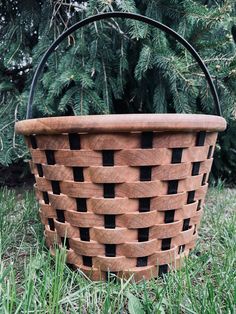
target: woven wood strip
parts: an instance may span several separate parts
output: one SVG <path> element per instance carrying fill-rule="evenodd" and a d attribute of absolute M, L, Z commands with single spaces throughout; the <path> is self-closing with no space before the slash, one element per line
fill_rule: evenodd
<path fill-rule="evenodd" d="M 132 182 L 139 181 L 140 173 L 140 168 L 137 166 L 128 167 L 130 166 L 123 166 L 105 167 L 101 166 L 97 167 L 92 166 L 90 167 L 85 167 L 83 171 L 84 176 L 84 180 L 88 182 L 101 183 L 117 183 Z M 193 163 L 182 163 L 180 164 L 174 164 L 155 166 L 152 167 L 152 180 L 164 180 L 162 181 L 171 180 L 178 180 L 186 178 L 191 176 L 192 169 Z M 73 175 L 73 167 L 66 167 L 62 165 L 50 165 L 42 164 L 44 176 L 47 180 L 56 180 L 60 181 L 67 180 L 74 180 Z M 212 165 L 213 159 L 211 158 L 200 163 L 199 170 L 199 175 L 202 174 L 209 173 Z M 35 163 L 30 162 L 31 170 L 34 175 L 39 174 Z"/>
<path fill-rule="evenodd" d="M 126 213 L 135 211 L 136 209 L 138 212 L 138 200 L 136 199 L 129 199 L 126 197 L 105 198 L 99 198 L 95 197 L 97 198 L 91 198 L 87 200 L 87 208 L 97 214 L 99 214 L 104 215 L 109 214 L 113 215 Z"/>
<path fill-rule="evenodd" d="M 131 149 L 140 147 L 140 133 L 118 133 L 116 134 L 81 134 L 80 137 L 81 149 L 88 150 L 93 150 L 97 151 L 106 150 L 118 150 L 127 148 Z"/>
<path fill-rule="evenodd" d="M 194 203 L 184 205 L 183 207 L 176 210 L 175 213 L 175 218 L 177 221 L 183 219 L 184 216 L 184 219 L 187 219 L 195 216 L 197 211 L 198 203 L 197 201 L 193 202 Z"/>
<path fill-rule="evenodd" d="M 170 180 L 177 180 L 185 178 L 191 175 L 192 167 L 192 163 L 182 163 L 178 164 L 174 164 L 162 165 L 157 167 L 153 167 L 152 172 L 152 179 L 155 180 L 165 180 L 163 181 Z"/>
<path fill-rule="evenodd" d="M 30 149 L 31 157 L 32 157 L 32 161 L 37 164 L 46 164 L 47 160 L 46 159 L 45 151 L 37 149 Z"/>
<path fill-rule="evenodd" d="M 51 185 L 51 181 L 46 179 L 42 177 L 40 177 L 36 175 L 35 178 L 36 183 L 37 187 L 40 191 L 51 191 L 52 189 Z"/>
<path fill-rule="evenodd" d="M 175 147 L 181 148 L 185 148 L 193 146 L 195 146 L 196 138 L 194 133 L 186 133 L 178 132 L 180 133 L 175 133 L 175 136 L 173 136 L 173 133 L 167 133 L 169 132 L 161 133 L 157 133 L 154 133 L 153 143 L 153 147 L 156 148 L 177 148 Z"/>
<path fill-rule="evenodd" d="M 42 214 L 45 218 L 56 218 L 56 212 L 55 208 L 50 205 L 46 204 L 45 204 L 42 202 L 40 202 L 40 210 Z"/>
<path fill-rule="evenodd" d="M 199 210 L 196 215 L 195 214 L 192 218 L 191 216 L 190 223 L 192 225 L 196 225 L 198 226 L 200 224 L 201 218 L 203 214 L 203 210 Z"/>
<path fill-rule="evenodd" d="M 213 159 L 213 158 L 209 159 L 208 159 L 200 163 L 199 174 L 210 173 L 211 167 L 212 167 Z"/>
<path fill-rule="evenodd" d="M 178 253 L 178 249 L 177 247 L 173 247 L 172 249 L 165 251 L 158 251 L 149 257 L 148 261 L 148 265 L 153 265 L 157 263 L 157 265 L 160 265 L 169 264 L 175 261 L 176 256 L 177 258 Z"/>
<path fill-rule="evenodd" d="M 117 247 L 117 255 L 124 255 L 127 257 L 140 257 L 147 256 L 152 254 L 158 250 L 160 250 L 161 245 L 161 241 L 156 239 L 154 239 L 144 242 L 134 242 L 136 241 L 130 242 L 126 242 L 122 244 L 118 244 Z"/>
<path fill-rule="evenodd" d="M 74 239 L 70 239 L 70 245 L 73 250 L 79 255 L 92 256 L 104 256 L 105 254 L 105 246 L 102 244 L 92 240 L 88 242 L 84 241 L 79 240 L 81 239 L 72 238 Z"/>
<path fill-rule="evenodd" d="M 66 195 L 61 194 L 59 195 L 52 194 L 52 192 L 49 192 L 48 194 L 50 203 L 55 209 L 58 208 L 64 210 L 76 210 L 76 206 L 77 207 L 75 198 L 71 198 Z"/>
<path fill-rule="evenodd" d="M 187 201 L 187 195 L 188 194 L 185 192 L 180 193 L 171 195 L 160 195 L 155 198 L 154 197 L 151 201 L 151 209 L 154 210 L 163 211 L 173 209 L 177 209 L 182 207 Z"/>
<path fill-rule="evenodd" d="M 78 255 L 71 249 L 69 249 L 68 251 L 67 249 L 66 260 L 66 261 L 68 264 L 75 265 L 83 266 L 83 260 L 82 256 Z M 55 255 L 54 250 L 52 249 L 50 250 L 52 255 Z"/>
<path fill-rule="evenodd" d="M 197 190 L 200 186 L 201 188 L 203 176 L 202 174 L 196 176 L 188 177 L 185 179 L 179 181 L 178 190 L 179 193 L 184 191 L 188 191 Z"/>
<path fill-rule="evenodd" d="M 169 238 L 173 238 L 179 234 L 180 233 L 182 229 L 183 223 L 182 221 L 175 221 L 177 222 L 169 223 L 168 222 L 168 227 L 167 229 L 166 224 L 157 224 L 151 227 L 150 230 L 150 238 L 155 238 L 162 239 Z"/>
<path fill-rule="evenodd" d="M 95 195 L 99 197 L 103 197 L 103 189 L 102 185 L 96 184 L 89 182 L 82 182 L 66 181 L 62 181 L 60 185 L 61 191 L 62 193 L 71 197 L 82 198 L 89 198 L 94 196 Z"/>
<path fill-rule="evenodd" d="M 72 226 L 68 223 L 67 222 L 61 223 L 54 219 L 55 227 L 56 230 L 58 235 L 61 237 L 75 238 L 79 238 L 80 237 L 80 233 L 78 228 Z"/>
<path fill-rule="evenodd" d="M 187 162 L 191 160 L 191 162 L 199 162 L 203 161 L 207 159 L 208 152 L 209 150 L 209 146 L 198 146 L 200 147 L 195 147 L 187 148 L 183 150 L 182 162 Z"/>
<path fill-rule="evenodd" d="M 207 132 L 206 135 L 205 141 L 205 145 L 212 145 L 214 146 L 216 142 L 217 138 L 217 135 L 219 135 L 215 132 Z"/>
<path fill-rule="evenodd" d="M 63 166 L 80 167 L 101 166 L 102 164 L 102 158 L 101 153 L 95 151 L 85 150 L 72 151 L 70 150 L 59 150 L 54 152 L 54 153 L 56 164 L 65 165 Z"/>
<path fill-rule="evenodd" d="M 130 229 L 147 228 L 159 223 L 160 220 L 161 222 L 161 216 L 160 212 L 153 210 L 154 211 L 144 212 L 140 214 L 137 210 L 137 212 L 134 212 L 126 213 L 122 215 L 118 215 L 116 220 L 116 224 L 119 228 L 123 226 Z"/>
<path fill-rule="evenodd" d="M 69 180 L 73 180 L 73 175 L 72 168 L 59 165 L 42 165 L 43 172 L 44 176 L 47 180 L 54 180 L 58 181 Z"/>
<path fill-rule="evenodd" d="M 40 150 L 54 150 L 69 149 L 70 147 L 69 143 L 68 136 L 64 134 L 58 134 L 54 135 L 37 135 L 37 145 Z"/>
<path fill-rule="evenodd" d="M 84 176 L 86 181 L 91 181 L 95 183 L 123 183 L 127 181 L 130 182 L 139 180 L 140 170 L 138 167 L 118 166 L 109 167 L 105 167 L 99 166 L 101 167 L 91 167 L 84 170 Z"/>
<path fill-rule="evenodd" d="M 166 164 L 170 164 L 171 162 L 172 151 L 171 150 L 166 148 L 152 149 L 143 149 L 140 148 L 136 149 L 126 149 L 115 152 L 114 158 L 115 160 L 115 165 L 141 166 L 152 166 Z"/>
<path fill-rule="evenodd" d="M 200 187 L 200 188 L 195 191 L 195 199 L 203 199 L 204 201 L 207 192 L 208 186 L 208 184 L 204 184 L 206 185 Z"/>
<path fill-rule="evenodd" d="M 136 266 L 136 263 L 134 259 L 130 258 L 126 258 L 125 256 L 111 257 L 105 257 L 101 256 L 94 258 L 94 266 L 101 269 L 103 271 L 107 271 L 107 269 L 112 269 L 114 272 L 121 271 L 124 269 L 124 265 L 126 268 L 126 264 L 128 269 L 132 268 Z"/>
<path fill-rule="evenodd" d="M 149 181 L 147 182 L 128 182 L 121 184 L 117 185 L 116 194 L 119 197 L 137 198 L 154 197 L 160 194 L 162 195 L 166 193 L 167 188 L 167 184 L 165 182 L 161 181 Z"/>
<path fill-rule="evenodd" d="M 201 186 L 201 182 L 204 175 L 209 173 L 209 169 L 211 168 L 212 160 L 207 164 L 203 165 L 199 170 L 199 175 L 192 178 L 192 176 L 189 176 L 190 168 L 193 166 L 189 164 L 190 165 L 183 167 L 175 167 L 168 167 L 160 166 L 160 169 L 152 168 L 152 180 L 157 181 L 161 181 L 180 180 L 179 188 L 178 191 L 181 192 L 187 189 L 191 190 L 196 189 Z M 126 175 L 126 171 L 127 167 L 112 167 L 107 168 L 101 167 L 93 169 L 84 168 L 84 177 L 85 181 L 89 182 L 100 183 L 116 183 L 135 182 L 139 181 L 140 173 L 139 169 L 135 168 L 131 168 L 128 173 L 129 174 L 128 178 Z M 43 165 L 42 167 L 45 179 L 48 181 L 54 181 L 52 180 L 60 181 L 64 180 L 73 181 L 73 173 L 72 168 L 61 166 L 47 166 Z M 37 178 L 37 169 L 34 164 L 32 171 Z M 163 170 L 170 169 L 176 171 L 170 171 L 165 177 Z M 206 182 L 209 176 L 207 174 Z M 122 190 L 121 186 L 118 190 Z M 178 164 L 173 166 L 179 166 Z M 183 169 L 183 172 L 180 171 Z M 39 181 L 40 179 L 36 179 Z"/>
<path fill-rule="evenodd" d="M 177 236 L 172 239 L 173 245 L 177 245 L 178 246 L 187 244 L 187 243 L 192 241 L 194 236 L 194 226 L 192 226 L 189 230 L 185 231 L 181 231 L 178 235 L 179 236 Z"/>
<path fill-rule="evenodd" d="M 94 227 L 91 231 L 91 238 L 98 241 L 99 243 L 108 244 L 123 244 L 127 242 L 127 240 L 132 241 L 136 241 L 137 237 L 137 230 L 130 230 L 126 228 L 121 228 L 117 227 L 114 229 L 110 229 L 102 227 Z"/>
<path fill-rule="evenodd" d="M 142 267 L 142 269 L 132 268 L 126 271 L 123 271 L 123 277 L 127 279 L 128 279 L 132 274 L 135 281 L 139 281 L 143 279 L 148 280 L 149 280 L 154 277 L 157 277 L 158 275 L 158 267 L 150 266 L 145 266 L 147 267 Z"/>

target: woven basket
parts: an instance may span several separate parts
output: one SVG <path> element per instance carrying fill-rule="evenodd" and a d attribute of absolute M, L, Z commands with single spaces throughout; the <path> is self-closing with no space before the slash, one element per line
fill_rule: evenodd
<path fill-rule="evenodd" d="M 132 114 L 130 115 L 118 115 L 44 118 L 21 121 L 16 124 L 16 131 L 24 135 L 32 157 L 31 168 L 36 180 L 35 188 L 40 207 L 40 216 L 45 228 L 46 243 L 54 255 L 54 244 L 65 245 L 67 252 L 67 262 L 80 269 L 93 280 L 105 280 L 109 271 L 120 277 L 127 277 L 133 274 L 136 281 L 145 278 L 156 277 L 180 265 L 181 257 L 188 255 L 189 251 L 194 247 L 208 185 L 207 182 L 212 163 L 212 159 L 218 131 L 224 130 L 226 126 L 225 120 L 217 116 L 174 114 Z M 57 45 L 53 49 L 48 50 L 36 73 L 32 86 L 29 107 L 32 103 L 35 84 L 45 61 Z M 140 19 L 138 15 L 117 12 L 98 15 L 97 19 L 114 16 L 130 17 Z M 204 68 L 210 86 L 217 105 L 218 98 L 213 84 Z M 142 17 L 142 20 L 150 23 L 150 19 Z M 86 23 L 92 22 L 93 16 Z M 79 25 L 86 25 L 83 20 Z M 32 111 L 28 110 L 29 119 Z"/>

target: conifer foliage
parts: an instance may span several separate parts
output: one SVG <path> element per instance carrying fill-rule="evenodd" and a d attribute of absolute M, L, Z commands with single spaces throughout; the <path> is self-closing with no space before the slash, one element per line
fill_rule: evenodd
<path fill-rule="evenodd" d="M 234 0 L 99 0 L 82 1 L 63 0 L 2 0 L 0 4 L 0 164 L 9 164 L 26 156 L 26 149 L 21 138 L 14 134 L 14 122 L 25 117 L 28 93 L 33 73 L 42 55 L 51 43 L 70 26 L 81 19 L 101 12 L 120 11 L 140 13 L 166 24 L 187 39 L 199 52 L 212 74 L 218 90 L 224 115 L 230 124 L 229 129 L 220 138 L 215 169 L 216 175 L 229 177 L 236 168 L 236 137 L 231 135 L 235 134 L 236 66 L 236 6 Z M 91 24 L 69 36 L 58 48 L 48 61 L 43 75 L 38 84 L 34 105 L 34 116 L 46 116 L 145 112 L 214 113 L 213 102 L 203 74 L 189 53 L 177 42 L 162 32 L 137 21 L 118 19 L 109 19 Z"/>

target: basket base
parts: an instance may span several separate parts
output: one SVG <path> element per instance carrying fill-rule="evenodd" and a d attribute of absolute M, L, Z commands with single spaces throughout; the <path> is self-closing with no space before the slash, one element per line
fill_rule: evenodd
<path fill-rule="evenodd" d="M 85 266 L 82 264 L 77 264 L 80 260 L 76 254 L 72 249 L 67 250 L 64 246 L 60 245 L 56 245 L 52 246 L 47 244 L 48 249 L 49 248 L 51 255 L 55 257 L 57 249 L 63 251 L 66 255 L 66 262 L 69 267 L 74 271 L 78 271 L 86 278 L 93 281 L 108 281 L 112 280 L 123 279 L 128 280 L 131 276 L 135 282 L 139 282 L 142 280 L 150 280 L 154 278 L 161 277 L 165 274 L 172 271 L 180 269 L 183 265 L 186 258 L 188 257 L 189 253 L 195 245 L 195 240 L 191 241 L 193 242 L 187 245 L 183 252 L 178 253 L 176 249 L 172 250 L 174 253 L 170 254 L 173 256 L 173 260 L 170 260 L 168 264 L 158 265 L 158 260 L 156 266 L 150 265 L 151 266 L 136 267 L 125 270 L 119 271 L 102 270 L 98 268 L 94 267 Z"/>

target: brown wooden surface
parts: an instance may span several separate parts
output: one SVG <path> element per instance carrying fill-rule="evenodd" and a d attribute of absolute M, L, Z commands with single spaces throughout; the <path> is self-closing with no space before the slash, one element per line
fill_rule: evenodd
<path fill-rule="evenodd" d="M 106 132 L 155 131 L 198 131 L 202 130 L 209 131 L 223 131 L 226 127 L 226 121 L 221 117 L 209 115 L 181 114 L 125 114 L 121 115 L 101 115 L 61 117 L 46 118 L 42 118 L 20 121 L 16 123 L 16 132 L 24 135 L 37 134 L 57 134 L 66 133 L 87 132 L 91 133 L 98 132 Z M 121 140 L 117 137 L 118 142 Z"/>
<path fill-rule="evenodd" d="M 183 257 L 187 256 L 190 250 L 194 248 L 203 211 L 203 207 L 208 185 L 207 182 L 213 159 L 213 153 L 217 137 L 217 132 L 191 132 L 188 128 L 186 132 L 175 131 L 159 132 L 152 132 L 148 148 L 143 147 L 143 139 L 141 129 L 134 133 L 126 131 L 122 133 L 108 130 L 103 133 L 77 133 L 76 138 L 81 144 L 74 150 L 70 149 L 70 136 L 66 134 L 41 134 L 35 135 L 36 148 L 32 147 L 30 137 L 25 137 L 32 156 L 30 164 L 31 169 L 36 181 L 35 187 L 36 195 L 40 205 L 40 218 L 45 227 L 46 243 L 54 255 L 54 244 L 61 246 L 67 238 L 67 262 L 82 270 L 89 277 L 93 280 L 105 280 L 107 271 L 115 272 L 117 276 L 127 278 L 132 274 L 137 282 L 143 278 L 148 279 L 158 276 L 163 269 L 169 269 L 181 267 Z M 104 189 L 106 184 L 114 184 L 114 197 L 105 198 Z M 107 151 L 112 150 L 114 154 L 112 165 L 104 165 L 104 155 Z M 145 212 L 140 212 L 140 202 L 141 198 L 150 198 L 149 208 Z M 143 167 L 148 167 L 151 172 L 148 181 L 142 181 L 140 177 Z M 109 228 L 105 222 L 109 215 L 114 215 L 115 226 Z M 83 177 L 80 182 L 75 180 L 74 171 L 78 168 L 82 171 Z M 115 256 L 107 256 L 106 247 L 115 245 Z M 81 198 L 86 199 L 86 209 L 82 211 L 77 202 Z M 81 231 L 86 230 L 90 237 L 86 240 L 81 236 Z M 181 154 L 179 160 L 174 161 L 173 156 L 176 151 Z M 140 233 L 149 231 L 143 242 L 140 238 Z M 89 259 L 93 266 L 85 266 L 84 258 Z M 48 165 L 48 150 L 53 157 Z M 144 266 L 138 264 L 139 259 L 146 261 Z M 172 212 L 173 216 L 170 221 L 165 220 Z M 172 183 L 175 187 L 174 192 L 169 191 Z M 54 183 L 59 187 L 59 191 L 54 191 Z M 162 244 L 169 241 L 166 249 Z M 202 139 L 198 141 L 201 134 Z M 62 216 L 58 215 L 58 210 Z"/>

